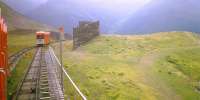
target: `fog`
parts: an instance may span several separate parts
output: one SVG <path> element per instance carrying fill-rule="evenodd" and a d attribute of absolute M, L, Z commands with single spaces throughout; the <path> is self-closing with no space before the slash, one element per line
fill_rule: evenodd
<path fill-rule="evenodd" d="M 61 6 L 65 5 L 66 6 L 70 6 L 72 4 L 74 5 L 86 7 L 96 9 L 100 9 L 106 12 L 112 13 L 115 14 L 128 14 L 132 13 L 136 11 L 142 7 L 146 4 L 150 2 L 152 0 L 16 0 L 3 0 L 13 8 L 22 13 L 25 14 L 43 5 L 45 5 L 45 3 L 52 2 L 55 4 L 53 5 L 64 4 L 59 6 Z"/>
<path fill-rule="evenodd" d="M 9 6 L 13 8 L 19 12 L 32 19 L 46 24 L 57 27 L 63 25 L 67 32 L 71 33 L 74 26 L 81 20 L 99 20 L 101 24 L 101 31 L 104 33 L 119 33 L 123 34 L 128 33 L 128 34 L 141 33 L 148 33 L 164 31 L 185 31 L 200 32 L 200 28 L 198 28 L 200 25 L 199 19 L 200 15 L 199 8 L 200 1 L 198 0 L 138 0 L 4 0 Z"/>

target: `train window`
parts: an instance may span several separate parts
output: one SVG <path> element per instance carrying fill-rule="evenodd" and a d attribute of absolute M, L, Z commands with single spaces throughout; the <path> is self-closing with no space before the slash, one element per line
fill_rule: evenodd
<path fill-rule="evenodd" d="M 40 34 L 41 35 L 37 35 L 37 39 L 43 39 L 44 37 L 44 35 Z"/>

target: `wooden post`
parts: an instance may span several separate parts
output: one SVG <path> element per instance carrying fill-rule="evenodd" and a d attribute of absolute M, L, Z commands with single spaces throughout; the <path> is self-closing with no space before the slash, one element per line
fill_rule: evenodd
<path fill-rule="evenodd" d="M 64 85 L 63 72 L 63 45 L 62 41 L 64 40 L 64 29 L 62 26 L 60 29 L 59 27 L 60 33 L 60 59 L 61 67 L 60 65 L 61 75 L 61 87 L 64 92 L 64 87 L 63 83 Z"/>

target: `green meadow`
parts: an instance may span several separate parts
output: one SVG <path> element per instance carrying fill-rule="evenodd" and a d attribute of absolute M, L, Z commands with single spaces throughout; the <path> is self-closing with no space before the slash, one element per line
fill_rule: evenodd
<path fill-rule="evenodd" d="M 8 93 L 8 100 L 12 100 L 11 99 L 15 94 L 19 85 L 23 79 L 24 76 L 26 72 L 27 71 L 30 64 L 33 58 L 33 56 L 35 52 L 35 50 L 31 50 L 31 51 L 25 54 L 20 60 L 16 66 L 15 70 L 14 68 L 12 72 L 10 72 L 10 76 L 9 76 L 7 81 L 8 85 L 7 83 Z"/>
<path fill-rule="evenodd" d="M 14 31 L 10 31 L 8 34 L 8 49 L 9 55 L 11 55 L 18 52 L 19 51 L 25 48 L 30 47 L 35 45 L 35 40 L 36 42 L 35 37 L 35 35 L 33 31 L 25 30 L 16 30 Z"/>
<path fill-rule="evenodd" d="M 200 98 L 199 90 L 200 68 L 200 36 L 196 34 L 188 32 L 164 32 L 162 33 L 156 33 L 148 35 L 136 35 L 132 36 L 124 35 L 103 35 L 96 38 L 88 43 L 73 51 L 72 48 L 72 41 L 65 42 L 64 47 L 64 64 L 66 69 L 72 78 L 81 90 L 86 96 L 90 100 L 199 100 Z M 66 96 L 73 95 L 72 91 L 68 91 L 69 86 L 66 86 Z M 59 51 L 58 46 L 60 45 L 52 45 L 56 51 Z"/>
<path fill-rule="evenodd" d="M 14 31 L 10 31 L 8 34 L 8 50 L 9 56 L 16 53 L 21 50 L 28 47 L 36 45 L 35 44 L 35 36 L 32 31 L 24 30 L 16 30 Z M 33 56 L 35 52 L 35 50 L 32 50 L 26 54 L 19 60 L 18 65 L 17 63 L 15 70 L 14 68 L 12 72 L 10 72 L 10 76 L 8 78 L 8 86 L 7 84 L 8 92 L 8 99 L 10 100 L 12 97 L 16 92 L 16 90 L 19 84 L 22 80 L 24 75 L 32 60 Z"/>

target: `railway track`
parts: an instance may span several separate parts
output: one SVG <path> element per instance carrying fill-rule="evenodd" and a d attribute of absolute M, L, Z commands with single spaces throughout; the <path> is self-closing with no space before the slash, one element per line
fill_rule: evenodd
<path fill-rule="evenodd" d="M 60 85 L 60 82 L 57 69 L 58 67 L 59 66 L 55 66 L 55 64 L 51 55 L 49 52 L 49 49 L 46 47 L 38 47 L 34 58 L 28 69 L 26 74 L 25 74 L 24 78 L 21 83 L 17 90 L 16 96 L 15 96 L 13 100 L 64 100 L 64 95 Z"/>
<path fill-rule="evenodd" d="M 30 47 L 26 48 L 25 48 L 12 55 L 8 58 L 9 62 L 8 64 L 10 67 L 11 72 L 15 67 L 18 62 L 24 54 L 35 48 L 35 46 Z"/>
<path fill-rule="evenodd" d="M 64 100 L 64 95 L 63 90 L 61 84 L 62 86 L 61 72 L 63 72 L 64 76 L 67 76 L 64 78 L 67 78 L 72 86 L 75 90 L 76 92 L 74 96 L 77 97 L 77 100 L 87 100 L 86 98 L 80 90 L 76 85 L 68 74 L 64 69 L 65 68 L 61 68 L 61 65 L 57 57 L 56 57 L 52 48 L 48 46 L 44 47 L 36 47 L 36 51 L 33 59 L 24 76 L 23 79 L 19 85 L 15 94 L 12 100 Z M 70 98 L 67 99 L 70 100 Z"/>
<path fill-rule="evenodd" d="M 14 54 L 10 56 L 9 56 L 8 60 L 9 60 L 8 64 L 10 67 L 11 72 L 16 66 L 16 65 L 20 59 L 21 59 L 23 55 L 31 50 L 36 48 L 36 46 L 31 46 L 33 47 L 28 47 L 21 50 Z M 59 42 L 60 41 L 55 41 L 53 42 L 49 43 L 51 44 L 55 44 Z M 65 41 L 67 40 L 62 40 Z"/>

